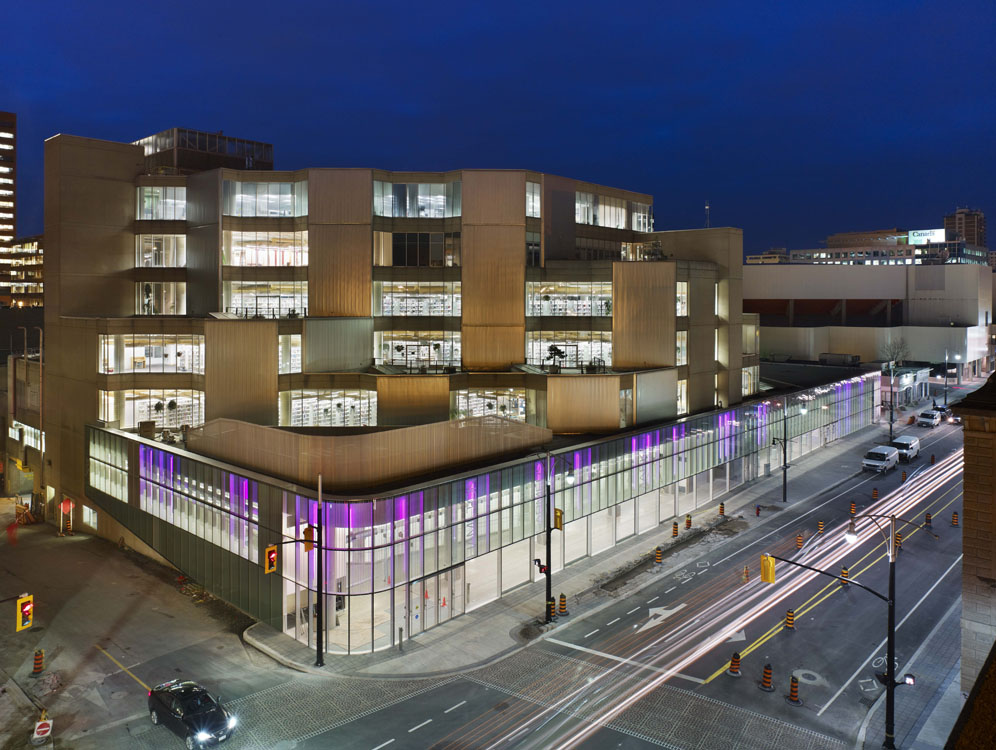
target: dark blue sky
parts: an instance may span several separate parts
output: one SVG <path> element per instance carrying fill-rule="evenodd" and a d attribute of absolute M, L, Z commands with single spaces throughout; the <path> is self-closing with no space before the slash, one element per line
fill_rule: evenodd
<path fill-rule="evenodd" d="M 888 227 L 935 228 L 956 204 L 980 207 L 996 220 L 994 190 L 996 91 L 993 60 L 996 14 L 992 0 L 920 2 L 635 2 L 268 2 L 216 3 L 56 2 L 8 2 L 0 61 L 0 108 L 19 114 L 19 234 L 42 231 L 42 142 L 58 132 L 127 142 L 178 125 L 274 143 L 276 167 L 370 166 L 388 169 L 445 170 L 463 167 L 528 168 L 654 194 L 657 229 L 703 226 L 705 199 L 712 203 L 712 224 L 743 227 L 746 250 L 816 247 L 829 232 Z"/>

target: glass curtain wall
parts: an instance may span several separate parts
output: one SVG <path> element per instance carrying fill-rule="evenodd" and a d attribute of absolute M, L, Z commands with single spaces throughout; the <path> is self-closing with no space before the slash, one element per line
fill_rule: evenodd
<path fill-rule="evenodd" d="M 316 605 L 324 607 L 327 650 L 332 653 L 365 653 L 397 645 L 398 630 L 406 639 L 493 600 L 524 583 L 541 578 L 531 560 L 543 556 L 546 482 L 551 482 L 554 507 L 563 512 L 564 533 L 553 554 L 554 570 L 609 548 L 621 540 L 668 522 L 696 507 L 711 504 L 733 488 L 760 475 L 758 466 L 768 460 L 772 437 L 788 434 L 792 459 L 874 422 L 880 400 L 880 374 L 872 373 L 820 388 L 794 393 L 781 400 L 757 402 L 574 447 L 558 454 L 558 460 L 528 458 L 367 499 L 326 498 L 322 509 L 328 550 L 322 556 L 295 543 L 281 546 L 279 575 L 283 578 L 281 617 L 284 632 L 311 646 L 315 643 Z M 319 509 L 314 490 L 293 491 L 241 476 L 233 466 L 205 463 L 144 443 L 139 446 L 139 500 L 142 510 L 247 560 L 263 576 L 258 538 L 291 542 L 317 521 Z M 108 445 L 103 430 L 91 427 L 89 487 L 107 486 L 125 501 L 128 483 L 112 478 L 127 472 L 127 451 Z M 327 601 L 315 601 L 316 566 L 324 567 Z M 204 586 L 231 599 L 231 583 L 227 578 Z M 270 527 L 259 519 L 281 517 L 279 528 Z"/>
<path fill-rule="evenodd" d="M 573 368 L 584 366 L 597 366 L 612 367 L 612 331 L 527 331 L 526 358 L 528 364 L 539 366 L 546 364 L 559 364 L 564 367 Z M 566 355 L 555 361 L 550 355 L 550 346 L 555 346 Z"/>
<path fill-rule="evenodd" d="M 525 422 L 527 414 L 527 394 L 525 388 L 511 388 L 469 389 L 451 392 L 451 419 L 496 415 L 505 418 Z"/>
<path fill-rule="evenodd" d="M 98 418 L 104 421 L 117 422 L 121 429 L 136 429 L 141 421 L 154 421 L 157 429 L 178 428 L 184 425 L 199 426 L 204 423 L 204 391 L 181 389 L 127 389 L 114 391 L 98 390 Z"/>
<path fill-rule="evenodd" d="M 459 366 L 461 362 L 460 331 L 417 331 L 393 330 L 374 332 L 374 356 L 376 364 L 386 364 L 406 367 Z"/>
<path fill-rule="evenodd" d="M 302 334 L 278 335 L 278 373 L 283 374 L 296 373 L 301 372 L 302 366 L 301 362 L 302 340 Z"/>
<path fill-rule="evenodd" d="M 373 214 L 377 216 L 401 218 L 443 218 L 458 217 L 462 215 L 462 183 L 458 181 L 443 183 L 397 183 L 375 180 L 373 184 Z"/>
<path fill-rule="evenodd" d="M 170 186 L 142 186 L 137 188 L 136 220 L 186 220 L 186 188 Z"/>
<path fill-rule="evenodd" d="M 136 267 L 186 267 L 185 235 L 136 235 Z"/>
<path fill-rule="evenodd" d="M 136 314 L 148 316 L 159 315 L 186 315 L 186 282 L 136 282 Z"/>
<path fill-rule="evenodd" d="M 373 316 L 448 316 L 459 317 L 461 313 L 461 282 L 427 281 L 373 281 Z"/>
<path fill-rule="evenodd" d="M 242 317 L 262 317 L 269 318 L 306 316 L 308 301 L 308 281 L 224 281 L 223 286 L 224 310 Z"/>
<path fill-rule="evenodd" d="M 291 182 L 250 182 L 223 180 L 222 213 L 226 216 L 257 217 L 293 217 L 306 216 L 308 212 L 308 185 L 307 180 Z"/>
<path fill-rule="evenodd" d="M 311 426 L 342 427 L 377 426 L 377 392 L 373 390 L 297 389 L 279 392 L 279 425 L 284 426 Z"/>
<path fill-rule="evenodd" d="M 162 373 L 204 373 L 204 336 L 196 334 L 99 334 L 98 339 L 98 351 L 99 373 L 104 374 L 139 372 Z"/>
<path fill-rule="evenodd" d="M 308 230 L 287 232 L 267 231 L 249 232 L 224 230 L 223 235 L 223 251 L 222 264 L 228 266 L 247 267 L 308 266 Z"/>
<path fill-rule="evenodd" d="M 526 316 L 579 316 L 583 317 L 612 316 L 612 282 L 527 282 L 526 287 Z"/>

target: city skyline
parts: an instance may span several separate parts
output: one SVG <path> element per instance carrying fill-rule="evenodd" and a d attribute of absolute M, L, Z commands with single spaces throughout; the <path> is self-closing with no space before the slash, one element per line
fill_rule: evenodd
<path fill-rule="evenodd" d="M 707 199 L 711 206 L 711 225 L 743 227 L 746 252 L 817 246 L 829 233 L 886 226 L 937 228 L 958 205 L 990 209 L 993 191 L 986 177 L 996 153 L 983 125 L 993 117 L 994 97 L 959 84 L 985 65 L 984 40 L 993 27 L 993 9 L 978 2 L 870 8 L 855 3 L 813 6 L 750 14 L 731 5 L 699 9 L 634 6 L 620 18 L 552 5 L 496 15 L 438 5 L 416 18 L 398 5 L 302 10 L 295 16 L 267 17 L 262 6 L 247 3 L 236 16 L 223 10 L 192 8 L 164 17 L 156 11 L 111 2 L 98 9 L 67 9 L 38 44 L 43 6 L 15 8 L 9 61 L 32 58 L 34 63 L 0 77 L 0 103 L 19 115 L 19 235 L 42 232 L 42 143 L 59 132 L 117 141 L 132 141 L 171 127 L 189 127 L 273 143 L 276 169 L 318 166 L 413 170 L 476 168 L 532 169 L 639 190 L 654 196 L 657 230 L 703 227 Z M 927 35 L 932 43 L 908 48 L 903 43 Z"/>

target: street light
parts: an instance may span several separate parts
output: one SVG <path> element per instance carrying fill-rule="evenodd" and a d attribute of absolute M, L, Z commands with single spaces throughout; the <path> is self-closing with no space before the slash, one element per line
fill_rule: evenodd
<path fill-rule="evenodd" d="M 558 456 L 546 451 L 547 460 L 545 468 L 546 472 L 546 505 L 544 514 L 546 523 L 546 566 L 540 566 L 540 570 L 546 576 L 546 594 L 544 622 L 548 624 L 552 621 L 551 603 L 553 599 L 552 586 L 552 539 L 554 506 L 552 498 L 553 470 L 557 459 L 563 461 L 568 470 L 564 480 L 568 486 L 573 486 L 575 480 L 574 469 L 563 456 Z M 533 562 L 539 566 L 538 559 Z"/>
<path fill-rule="evenodd" d="M 889 589 L 887 598 L 873 591 L 881 598 L 886 598 L 888 605 L 887 661 L 885 673 L 875 675 L 886 687 L 886 708 L 884 749 L 895 750 L 895 687 L 902 684 L 913 685 L 916 678 L 911 674 L 906 674 L 902 683 L 895 680 L 895 612 L 896 578 L 895 568 L 896 558 L 895 538 L 897 519 L 905 524 L 916 526 L 930 533 L 935 539 L 940 538 L 921 525 L 896 516 L 864 513 L 850 520 L 844 536 L 847 543 L 852 544 L 857 543 L 856 521 L 867 517 L 874 522 L 880 533 L 887 535 L 877 519 L 889 520 L 889 532 L 886 539 L 889 562 Z"/>
<path fill-rule="evenodd" d="M 783 463 L 782 470 L 783 474 L 782 491 L 782 502 L 787 503 L 787 471 L 788 467 L 787 450 L 788 441 L 787 426 L 787 397 L 784 397 L 782 407 L 782 418 L 783 434 L 781 438 L 773 437 L 772 440 L 773 444 L 782 443 Z M 807 409 L 804 404 L 800 408 L 800 414 L 807 414 Z"/>
<path fill-rule="evenodd" d="M 890 420 L 889 424 L 890 430 L 890 444 L 893 440 L 894 408 L 895 392 L 894 369 L 894 361 L 889 361 L 890 381 Z"/>

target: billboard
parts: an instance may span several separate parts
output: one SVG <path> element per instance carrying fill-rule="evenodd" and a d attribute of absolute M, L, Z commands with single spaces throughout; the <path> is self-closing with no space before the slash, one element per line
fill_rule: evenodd
<path fill-rule="evenodd" d="M 908 244 L 913 245 L 921 245 L 931 243 L 942 243 L 946 241 L 945 231 L 942 227 L 941 229 L 915 230 L 910 230 L 908 234 Z"/>

